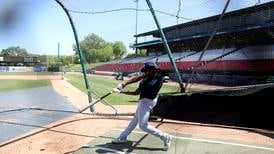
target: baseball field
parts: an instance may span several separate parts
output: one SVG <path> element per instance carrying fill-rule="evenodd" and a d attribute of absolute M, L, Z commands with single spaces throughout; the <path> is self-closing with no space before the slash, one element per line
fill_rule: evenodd
<path fill-rule="evenodd" d="M 63 79 L 54 80 L 40 79 L 32 75 L 11 74 L 7 75 L 1 74 L 0 79 L 0 153 L 97 153 L 176 153 L 180 154 L 185 153 L 189 154 L 196 153 L 231 153 L 254 154 L 252 153 L 273 154 L 274 150 L 274 146 L 273 131 L 256 129 L 238 128 L 180 121 L 176 121 L 165 119 L 162 121 L 153 121 L 149 123 L 166 132 L 169 132 L 173 137 L 171 147 L 168 151 L 162 151 L 163 143 L 157 138 L 145 133 L 137 127 L 128 138 L 129 142 L 125 144 L 115 145 L 110 142 L 128 125 L 132 116 L 113 115 L 117 112 L 103 102 L 95 105 L 95 111 L 98 112 L 108 113 L 109 115 L 102 116 L 91 114 L 88 110 L 82 114 L 78 111 L 88 105 L 87 96 L 81 75 L 69 74 Z M 118 113 L 134 113 L 138 102 L 138 97 L 130 97 L 120 94 L 114 94 L 105 99 L 114 106 Z M 93 76 L 88 76 L 91 87 L 99 97 L 108 92 L 120 82 L 111 77 Z M 179 89 L 171 84 L 167 84 L 162 88 L 161 92 L 175 92 Z M 137 84 L 127 88 L 131 91 L 138 86 Z M 93 100 L 97 99 L 96 95 L 92 93 Z"/>

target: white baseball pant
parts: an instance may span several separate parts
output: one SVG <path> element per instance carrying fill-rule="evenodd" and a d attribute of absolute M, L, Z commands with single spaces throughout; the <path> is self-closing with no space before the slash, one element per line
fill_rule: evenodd
<path fill-rule="evenodd" d="M 126 129 L 120 134 L 119 138 L 126 139 L 129 134 L 133 131 L 137 124 L 138 123 L 139 123 L 139 127 L 144 131 L 150 134 L 160 138 L 162 140 L 164 140 L 168 135 L 169 134 L 165 133 L 158 129 L 148 124 L 148 122 L 150 114 L 150 110 L 155 106 L 157 102 L 157 98 L 156 98 L 153 100 L 146 98 L 142 98 L 139 102 L 135 115 L 131 121 Z"/>

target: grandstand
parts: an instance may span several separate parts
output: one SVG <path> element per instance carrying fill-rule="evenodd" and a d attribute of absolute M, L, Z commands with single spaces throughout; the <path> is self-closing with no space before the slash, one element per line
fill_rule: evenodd
<path fill-rule="evenodd" d="M 163 29 L 172 52 L 177 66 L 181 74 L 184 81 L 187 81 L 193 69 L 197 69 L 198 74 L 192 81 L 201 83 L 224 85 L 243 85 L 265 83 L 274 76 L 274 1 L 246 8 L 226 13 L 223 18 L 215 35 L 211 43 L 203 56 L 201 63 L 197 64 L 197 62 L 207 41 L 217 25 L 219 15 L 209 17 L 189 22 L 168 27 Z M 140 57 L 125 59 L 119 62 L 102 65 L 95 68 L 98 71 L 115 71 L 128 73 L 137 72 L 144 62 L 149 61 L 157 61 L 162 71 L 169 72 L 170 78 L 175 79 L 171 64 L 162 42 L 160 38 L 160 34 L 158 30 L 151 31 L 135 35 L 140 40 L 147 40 L 142 38 L 151 37 L 155 38 L 151 41 L 147 41 L 135 43 L 130 47 L 139 49 L 146 50 L 148 55 L 145 57 Z"/>

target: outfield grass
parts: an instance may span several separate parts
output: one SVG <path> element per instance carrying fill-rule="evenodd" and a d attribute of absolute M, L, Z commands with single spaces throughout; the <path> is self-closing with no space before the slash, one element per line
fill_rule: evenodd
<path fill-rule="evenodd" d="M 4 80 L 0 80 L 0 91 L 8 91 L 22 89 L 31 88 L 40 87 L 51 86 L 51 82 L 48 80 L 16 80 L 6 79 L 2 79 Z"/>
<path fill-rule="evenodd" d="M 88 77 L 91 91 L 95 91 L 96 92 L 101 96 L 109 92 L 121 82 L 114 79 L 114 77 L 112 78 L 98 77 L 94 76 L 90 76 Z M 109 96 L 105 99 L 108 101 L 112 104 L 118 105 L 129 104 L 135 104 L 138 102 L 139 96 L 135 96 L 120 94 L 113 94 Z M 69 82 L 76 87 L 82 91 L 86 93 L 86 90 L 83 78 L 81 75 L 65 75 Z M 159 93 L 172 92 L 178 92 L 178 87 L 164 85 L 161 89 Z M 134 84 L 129 85 L 124 89 L 134 91 L 138 86 L 138 82 Z"/>
<path fill-rule="evenodd" d="M 72 65 L 65 66 L 65 69 L 68 71 L 74 70 L 75 71 L 82 71 L 81 64 L 70 64 Z M 86 68 L 91 69 L 95 67 L 96 66 L 101 65 L 107 63 L 105 62 L 100 62 L 98 63 L 86 64 Z"/>
<path fill-rule="evenodd" d="M 0 75 L 39 75 L 37 76 L 42 75 L 62 75 L 62 72 L 0 72 Z"/>

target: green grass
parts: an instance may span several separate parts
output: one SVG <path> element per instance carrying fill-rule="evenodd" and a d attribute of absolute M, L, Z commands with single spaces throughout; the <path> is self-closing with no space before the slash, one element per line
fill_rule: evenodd
<path fill-rule="evenodd" d="M 82 69 L 80 64 L 70 64 L 72 65 L 65 66 L 65 68 L 67 71 L 74 70 L 81 71 Z M 95 67 L 96 66 L 101 65 L 107 63 L 105 62 L 100 62 L 98 63 L 86 64 L 86 68 L 91 69 Z"/>
<path fill-rule="evenodd" d="M 96 92 L 101 96 L 108 93 L 109 92 L 121 82 L 114 79 L 114 77 L 112 78 L 97 77 L 93 76 L 88 76 L 91 91 L 95 91 Z M 135 104 L 138 102 L 139 96 L 126 95 L 122 94 L 117 94 L 113 93 L 105 99 L 110 102 L 112 104 L 118 105 L 129 104 Z M 86 93 L 86 89 L 84 83 L 83 77 L 80 75 L 66 75 L 65 77 L 67 78 L 70 83 L 82 91 Z M 178 92 L 178 87 L 164 85 L 161 89 L 159 93 L 174 92 Z M 133 91 L 138 87 L 138 82 L 134 84 L 129 85 L 124 89 L 128 90 Z"/>
<path fill-rule="evenodd" d="M 0 75 L 39 75 L 37 76 L 42 75 L 62 75 L 62 72 L 37 72 L 39 73 L 35 72 L 0 72 Z"/>
<path fill-rule="evenodd" d="M 5 80 L 0 80 L 0 91 L 8 91 L 22 89 L 32 88 L 39 87 L 51 86 L 51 82 L 48 80 L 19 80 L 3 79 Z"/>

